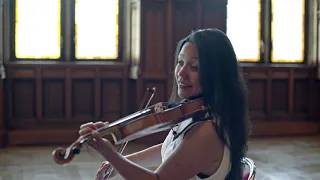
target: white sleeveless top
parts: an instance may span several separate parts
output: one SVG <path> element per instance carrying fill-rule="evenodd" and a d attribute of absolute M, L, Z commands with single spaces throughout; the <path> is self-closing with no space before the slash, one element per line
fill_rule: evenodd
<path fill-rule="evenodd" d="M 164 162 L 174 151 L 177 146 L 181 143 L 186 132 L 188 130 L 192 127 L 199 122 L 197 122 L 189 126 L 188 125 L 193 122 L 191 118 L 188 119 L 180 123 L 179 130 L 184 128 L 184 130 L 174 141 L 173 130 L 170 130 L 170 131 L 163 143 L 161 148 L 161 152 L 162 162 Z M 224 150 L 223 158 L 219 167 L 216 172 L 209 177 L 202 179 L 197 176 L 195 176 L 189 180 L 222 180 L 226 179 L 231 167 L 230 153 L 229 148 L 225 145 Z"/>

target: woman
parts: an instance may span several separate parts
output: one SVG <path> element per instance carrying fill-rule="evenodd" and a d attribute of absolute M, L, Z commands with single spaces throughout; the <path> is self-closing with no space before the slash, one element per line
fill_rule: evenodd
<path fill-rule="evenodd" d="M 98 133 L 92 132 L 95 139 L 89 145 L 96 149 L 112 166 L 121 177 L 125 179 L 142 180 L 186 180 L 190 179 L 195 180 L 203 179 L 210 180 L 222 179 L 239 180 L 242 176 L 242 167 L 241 160 L 245 155 L 247 148 L 247 140 L 249 132 L 247 110 L 247 90 L 242 76 L 239 70 L 238 62 L 233 48 L 229 40 L 225 34 L 219 30 L 215 29 L 204 29 L 193 32 L 187 37 L 179 42 L 176 52 L 175 63 L 175 70 L 173 90 L 170 101 L 176 103 L 198 97 L 203 97 L 205 104 L 211 108 L 211 115 L 205 120 L 198 122 L 191 118 L 184 121 L 173 128 L 171 130 L 163 143 L 125 157 L 117 153 L 109 141 L 101 138 Z M 88 123 L 82 126 L 79 134 L 83 135 L 94 129 L 104 125 L 101 121 L 97 123 Z M 110 164 L 104 162 L 97 174 L 97 179 L 101 180 L 105 169 Z M 146 168 L 157 166 L 156 170 L 150 170 Z M 151 162 L 154 164 L 147 164 Z"/>

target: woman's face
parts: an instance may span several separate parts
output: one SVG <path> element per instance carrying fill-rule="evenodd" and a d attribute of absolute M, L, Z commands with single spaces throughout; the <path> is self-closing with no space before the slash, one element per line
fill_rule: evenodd
<path fill-rule="evenodd" d="M 200 79 L 198 69 L 199 69 L 198 54 L 196 46 L 193 44 L 188 42 L 186 43 L 185 43 L 180 52 L 178 56 L 178 61 L 175 68 L 175 76 L 178 87 L 178 94 L 181 98 L 185 99 L 194 96 L 198 95 L 203 92 L 200 83 Z"/>

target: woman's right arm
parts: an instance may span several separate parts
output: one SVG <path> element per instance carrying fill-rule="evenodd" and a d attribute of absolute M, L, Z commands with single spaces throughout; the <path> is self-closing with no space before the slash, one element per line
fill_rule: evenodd
<path fill-rule="evenodd" d="M 161 156 L 161 151 L 162 143 L 155 145 L 140 151 L 130 154 L 126 156 L 125 157 L 129 160 L 139 165 L 149 169 L 155 169 L 160 165 L 162 161 Z"/>
<path fill-rule="evenodd" d="M 161 157 L 161 152 L 162 142 L 161 144 L 155 145 L 140 151 L 124 156 L 129 160 L 141 166 L 151 170 L 155 170 L 159 167 L 162 162 Z M 104 173 L 106 172 L 106 168 L 110 165 L 107 163 L 103 163 L 98 171 L 96 175 L 96 179 L 94 180 L 103 180 L 106 178 L 101 178 L 105 176 Z M 110 178 L 112 178 L 109 180 L 124 180 L 124 179 L 121 175 L 116 172 L 113 172 Z"/>
<path fill-rule="evenodd" d="M 145 149 L 129 155 L 125 156 L 128 160 L 132 161 L 137 164 L 146 168 L 151 169 L 157 168 L 161 163 L 162 159 L 161 158 L 161 149 L 162 143 L 155 145 Z M 79 132 L 79 133 L 81 136 L 86 134 L 90 132 L 95 129 L 102 127 L 110 123 L 106 122 L 100 122 L 102 121 L 94 123 L 93 122 L 89 122 L 82 125 L 81 126 Z"/>

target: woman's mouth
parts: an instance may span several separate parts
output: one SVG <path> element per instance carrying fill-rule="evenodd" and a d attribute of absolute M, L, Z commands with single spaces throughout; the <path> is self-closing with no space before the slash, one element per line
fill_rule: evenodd
<path fill-rule="evenodd" d="M 183 84 L 184 83 L 179 83 L 179 88 L 182 89 L 187 89 L 193 87 L 191 85 Z"/>

